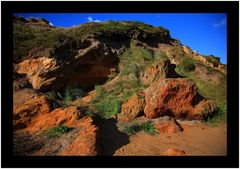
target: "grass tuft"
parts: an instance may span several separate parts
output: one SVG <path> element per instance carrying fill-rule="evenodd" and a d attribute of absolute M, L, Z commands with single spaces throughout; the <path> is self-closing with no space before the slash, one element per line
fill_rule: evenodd
<path fill-rule="evenodd" d="M 157 134 L 157 131 L 152 122 L 149 121 L 141 124 L 134 123 L 130 125 L 126 125 L 123 130 L 123 132 L 124 132 L 129 135 L 132 135 L 137 133 L 138 132 L 143 131 L 147 134 L 153 135 Z"/>
<path fill-rule="evenodd" d="M 50 129 L 49 129 L 43 133 L 49 138 L 54 138 L 59 137 L 67 133 L 73 129 L 74 128 L 70 128 L 63 125 L 59 125 L 54 127 Z"/>
<path fill-rule="evenodd" d="M 180 64 L 179 67 L 181 69 L 184 71 L 188 72 L 196 70 L 195 69 L 195 64 L 193 59 L 189 58 L 186 57 Z"/>

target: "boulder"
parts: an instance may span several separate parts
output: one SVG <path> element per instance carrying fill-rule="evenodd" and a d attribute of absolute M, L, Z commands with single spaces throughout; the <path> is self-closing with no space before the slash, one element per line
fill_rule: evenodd
<path fill-rule="evenodd" d="M 145 97 L 146 105 L 144 109 L 145 115 L 149 118 L 154 118 L 161 117 L 166 115 L 182 119 L 197 120 L 204 120 L 207 115 L 213 114 L 216 107 L 212 102 L 208 102 L 203 100 L 205 99 L 199 95 L 197 88 L 189 79 L 185 78 L 169 78 L 167 79 L 160 79 L 159 81 L 155 82 L 148 87 L 145 91 L 146 96 Z M 201 109 L 206 109 L 203 111 L 198 111 Z M 202 100 L 204 103 L 199 104 Z"/>
<path fill-rule="evenodd" d="M 136 117 L 140 115 L 142 115 L 140 114 L 144 112 L 143 111 L 145 104 L 144 99 L 140 96 L 136 94 L 132 96 L 126 101 L 126 102 L 122 104 L 121 111 L 121 112 L 122 113 L 118 114 L 117 119 L 121 121 L 130 121 L 134 119 Z"/>
<path fill-rule="evenodd" d="M 22 129 L 28 126 L 35 117 L 41 114 L 45 114 L 51 111 L 52 110 L 51 105 L 49 101 L 46 97 L 39 94 L 34 91 L 35 90 L 29 89 L 22 89 L 22 90 L 14 92 L 13 95 L 13 125 L 15 130 L 20 129 Z"/>
<path fill-rule="evenodd" d="M 183 129 L 179 123 L 174 119 L 169 117 L 165 118 L 160 118 L 156 121 L 155 121 L 154 125 L 156 129 L 157 129 L 160 134 L 163 133 L 171 134 L 181 132 L 183 131 Z"/>
<path fill-rule="evenodd" d="M 184 156 L 186 154 L 185 151 L 177 149 L 171 148 L 168 149 L 161 155 L 166 156 Z"/>
<path fill-rule="evenodd" d="M 169 71 L 170 61 L 171 60 L 162 60 L 155 63 L 146 69 L 146 70 L 141 76 L 141 81 L 144 85 L 148 85 L 162 77 L 167 77 Z"/>
<path fill-rule="evenodd" d="M 58 125 L 63 124 L 69 127 L 74 127 L 76 126 L 78 122 L 77 120 L 81 118 L 83 115 L 79 110 L 78 108 L 74 106 L 69 106 L 71 107 L 63 108 L 58 108 L 49 113 L 40 115 L 31 122 L 27 128 L 27 130 L 33 132 L 37 132 L 51 128 Z"/>
<path fill-rule="evenodd" d="M 201 117 L 213 116 L 215 114 L 213 114 L 216 110 L 216 103 L 214 101 L 210 100 L 208 100 L 204 99 L 200 101 L 199 104 L 197 104 L 194 108 L 194 109 L 193 113 L 189 115 L 191 119 L 201 119 Z"/>
<path fill-rule="evenodd" d="M 99 152 L 99 144 L 98 146 L 99 140 L 99 132 L 98 128 L 94 125 L 91 123 L 93 122 L 92 118 L 88 117 L 81 119 L 78 123 L 79 133 L 78 135 L 69 146 L 60 153 L 57 155 L 66 156 L 94 156 L 98 154 Z"/>

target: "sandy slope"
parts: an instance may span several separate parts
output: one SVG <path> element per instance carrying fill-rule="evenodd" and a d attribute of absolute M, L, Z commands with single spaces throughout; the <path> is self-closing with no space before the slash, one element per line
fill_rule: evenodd
<path fill-rule="evenodd" d="M 113 155 L 117 156 L 138 155 L 160 155 L 169 148 L 175 148 L 186 151 L 186 155 L 188 155 L 219 156 L 226 155 L 227 151 L 227 129 L 226 124 L 221 124 L 216 127 L 212 127 L 208 125 L 191 125 L 181 123 L 184 129 L 183 133 L 171 134 L 172 135 L 164 134 L 152 136 L 141 132 L 129 138 L 129 143 L 124 145 L 120 148 L 115 151 Z"/>

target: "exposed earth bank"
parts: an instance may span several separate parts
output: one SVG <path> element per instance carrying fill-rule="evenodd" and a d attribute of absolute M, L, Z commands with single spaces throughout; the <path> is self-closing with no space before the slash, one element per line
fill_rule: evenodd
<path fill-rule="evenodd" d="M 124 21 L 110 21 L 98 23 L 92 22 L 69 28 L 58 28 L 50 25 L 46 19 L 25 18 L 13 16 L 13 35 L 14 40 L 13 63 L 13 113 L 13 122 L 14 134 L 13 145 L 13 155 L 32 156 L 89 156 L 106 155 L 110 156 L 121 155 L 157 155 L 161 156 L 190 155 L 226 155 L 227 79 L 227 65 L 220 63 L 220 58 L 212 55 L 206 56 L 193 51 L 178 40 L 171 37 L 169 30 L 160 26 L 148 25 L 140 22 Z"/>

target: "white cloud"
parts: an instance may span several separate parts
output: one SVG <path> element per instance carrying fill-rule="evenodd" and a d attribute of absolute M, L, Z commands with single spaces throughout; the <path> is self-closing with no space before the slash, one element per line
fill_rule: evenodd
<path fill-rule="evenodd" d="M 95 20 L 91 17 L 90 16 L 86 19 L 90 22 L 103 22 L 100 20 L 95 19 Z"/>
<path fill-rule="evenodd" d="M 218 22 L 213 24 L 213 27 L 216 28 L 223 26 L 226 26 L 227 20 L 225 16 L 221 21 Z"/>
<path fill-rule="evenodd" d="M 50 27 L 51 26 L 54 26 L 52 22 L 49 22 Z"/>
<path fill-rule="evenodd" d="M 94 21 L 93 20 L 93 18 L 91 17 L 89 17 L 86 19 L 90 22 Z"/>

